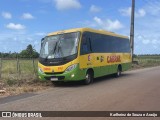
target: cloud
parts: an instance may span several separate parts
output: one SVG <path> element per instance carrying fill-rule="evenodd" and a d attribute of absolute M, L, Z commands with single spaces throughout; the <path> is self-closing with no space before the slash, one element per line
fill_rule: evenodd
<path fill-rule="evenodd" d="M 77 9 L 81 8 L 81 5 L 79 1 L 77 0 L 54 0 L 55 4 L 57 10 L 66 10 L 73 9 Z"/>
<path fill-rule="evenodd" d="M 47 34 L 44 32 L 38 32 L 36 33 L 35 34 L 35 35 L 40 36 L 45 36 Z"/>
<path fill-rule="evenodd" d="M 160 41 L 158 40 L 159 38 L 159 36 L 154 37 L 156 38 L 152 37 L 152 34 L 151 36 L 145 35 L 137 35 L 139 36 L 135 36 L 135 37 L 138 41 L 143 43 L 144 45 L 148 44 L 152 46 L 155 45 L 160 45 Z M 138 42 L 137 41 L 137 43 L 138 43 Z"/>
<path fill-rule="evenodd" d="M 153 35 L 154 34 L 147 34 L 141 33 L 137 35 L 135 35 L 135 53 L 138 54 L 159 54 L 160 52 L 159 48 L 160 44 L 160 40 L 159 42 L 160 36 L 156 35 L 157 33 Z"/>
<path fill-rule="evenodd" d="M 148 1 L 145 7 L 145 10 L 152 15 L 159 16 L 160 14 L 160 6 L 159 8 L 160 4 L 160 1 L 156 0 L 158 1 L 155 0 L 153 1 Z"/>
<path fill-rule="evenodd" d="M 25 29 L 25 26 L 20 24 L 10 23 L 6 25 L 6 28 L 14 30 L 20 30 Z"/>
<path fill-rule="evenodd" d="M 140 9 L 136 12 L 135 13 L 135 17 L 144 17 L 146 15 L 146 11 L 144 9 Z"/>
<path fill-rule="evenodd" d="M 160 1 L 156 0 L 152 0 L 154 1 L 149 1 L 144 4 L 143 8 L 146 13 L 145 18 L 137 20 L 136 19 L 135 26 L 135 53 L 138 54 L 160 54 L 160 33 L 159 35 L 160 31 L 159 27 L 160 25 L 160 18 L 159 20 L 160 14 Z M 143 10 L 142 13 L 140 14 L 143 14 Z"/>
<path fill-rule="evenodd" d="M 94 5 L 91 5 L 90 10 L 90 12 L 95 13 L 102 11 L 101 10 L 101 8 Z"/>
<path fill-rule="evenodd" d="M 96 26 L 98 26 L 100 28 L 107 30 L 114 31 L 112 30 L 117 30 L 123 28 L 123 26 L 120 22 L 119 20 L 112 20 L 108 19 L 106 20 L 102 20 L 102 19 L 98 17 L 94 17 L 94 19 Z"/>
<path fill-rule="evenodd" d="M 142 42 L 144 44 L 149 44 L 150 42 L 150 40 L 148 39 L 143 39 Z"/>
<path fill-rule="evenodd" d="M 3 47 L 0 47 L 0 51 L 3 52 L 10 52 L 8 51 L 15 52 L 13 51 L 18 52 L 19 52 L 27 47 L 27 45 L 32 44 L 34 46 L 35 46 L 36 51 L 38 51 L 39 53 L 40 47 L 40 43 L 41 45 L 40 39 L 43 37 L 35 35 L 35 33 L 29 33 L 25 31 L 10 31 L 8 35 L 8 31 L 2 31 L 4 32 L 0 32 L 0 45 Z"/>
<path fill-rule="evenodd" d="M 156 44 L 154 45 L 160 44 L 160 41 L 156 39 L 153 39 L 152 42 L 152 44 Z"/>
<path fill-rule="evenodd" d="M 12 14 L 8 12 L 2 12 L 2 14 L 3 18 L 7 19 L 11 19 L 12 18 Z"/>
<path fill-rule="evenodd" d="M 122 14 L 120 15 L 127 16 L 131 16 L 131 7 L 126 8 L 120 9 L 119 8 L 119 12 Z M 137 9 L 139 10 L 135 11 L 135 17 L 144 17 L 146 15 L 146 11 L 145 10 L 141 8 L 142 9 Z"/>
<path fill-rule="evenodd" d="M 119 8 L 119 12 L 122 14 L 120 15 L 127 16 L 131 16 L 131 7 L 126 8 L 120 9 Z"/>
<path fill-rule="evenodd" d="M 32 14 L 28 13 L 24 13 L 22 16 L 23 19 L 34 19 L 34 16 Z"/>

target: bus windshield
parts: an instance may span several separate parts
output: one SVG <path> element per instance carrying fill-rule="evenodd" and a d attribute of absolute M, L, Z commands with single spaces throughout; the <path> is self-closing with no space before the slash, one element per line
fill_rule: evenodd
<path fill-rule="evenodd" d="M 77 53 L 77 48 L 80 34 L 79 32 L 76 32 L 72 33 L 67 33 L 61 34 L 50 36 L 45 37 L 43 41 L 42 40 L 40 55 L 41 58 L 51 59 L 58 58 L 62 58 L 67 57 L 73 55 Z"/>

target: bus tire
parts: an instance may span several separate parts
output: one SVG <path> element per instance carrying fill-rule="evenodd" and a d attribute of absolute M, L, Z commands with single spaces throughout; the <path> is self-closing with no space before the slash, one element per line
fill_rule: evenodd
<path fill-rule="evenodd" d="M 120 77 L 122 72 L 121 66 L 118 66 L 117 71 L 115 74 L 115 77 Z"/>
<path fill-rule="evenodd" d="M 93 82 L 93 72 L 91 71 L 87 71 L 85 81 L 84 79 L 84 84 L 87 85 L 88 85 Z"/>

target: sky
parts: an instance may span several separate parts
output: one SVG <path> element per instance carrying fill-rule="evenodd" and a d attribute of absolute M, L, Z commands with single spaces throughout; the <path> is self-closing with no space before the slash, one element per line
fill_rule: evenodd
<path fill-rule="evenodd" d="M 35 49 L 39 52 L 41 39 L 49 33 L 51 32 L 73 28 L 87 27 L 97 29 L 102 29 L 124 35 L 129 36 L 130 34 L 130 22 L 131 4 L 131 0 L 1 0 L 0 3 L 0 52 L 19 52 L 24 49 L 25 49 L 28 44 L 32 44 Z M 136 0 L 135 9 L 135 47 L 134 54 L 160 54 L 160 0 Z"/>

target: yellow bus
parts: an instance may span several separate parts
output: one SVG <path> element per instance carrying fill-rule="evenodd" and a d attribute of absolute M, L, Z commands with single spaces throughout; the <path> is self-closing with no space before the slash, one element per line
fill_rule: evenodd
<path fill-rule="evenodd" d="M 95 78 L 111 74 L 115 74 L 117 77 L 121 75 L 121 72 L 128 70 L 131 66 L 131 56 L 130 43 L 128 37 L 116 34 L 115 33 L 102 30 L 97 30 L 89 28 L 78 28 L 74 29 L 64 30 L 61 31 L 50 33 L 44 38 L 42 39 L 41 43 L 41 47 L 39 60 L 38 67 L 38 75 L 41 80 L 48 80 L 53 82 L 54 85 L 60 82 L 74 81 L 78 81 L 83 80 L 85 84 L 90 84 L 93 80 Z"/>

